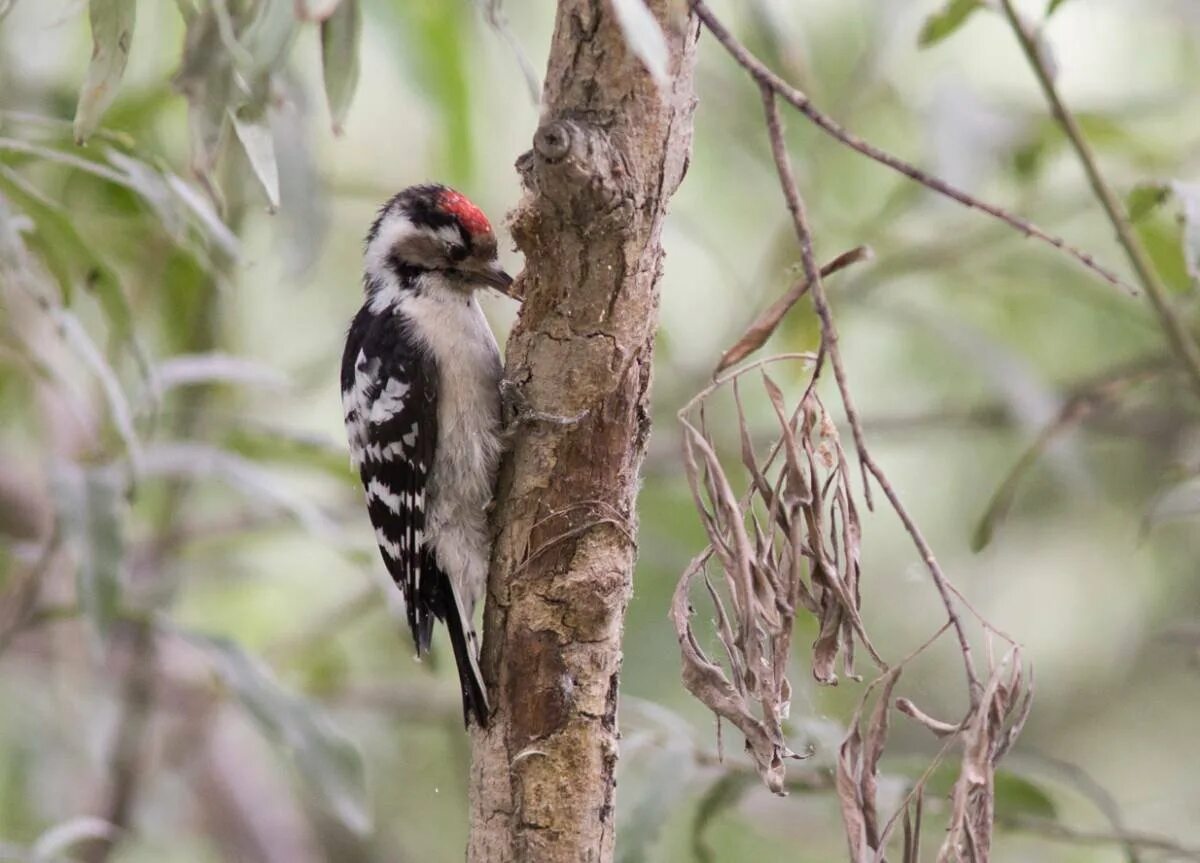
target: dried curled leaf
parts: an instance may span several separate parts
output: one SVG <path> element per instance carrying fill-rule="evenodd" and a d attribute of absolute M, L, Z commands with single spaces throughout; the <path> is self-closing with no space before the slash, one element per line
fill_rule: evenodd
<path fill-rule="evenodd" d="M 677 630 L 683 661 L 682 676 L 685 688 L 719 716 L 729 721 L 742 732 L 746 740 L 746 746 L 765 785 L 776 794 L 785 795 L 784 758 L 795 756 L 784 742 L 781 729 L 770 727 L 751 712 L 744 696 L 731 682 L 721 667 L 706 656 L 696 640 L 689 623 L 693 611 L 687 595 L 693 577 L 702 570 L 707 554 L 695 559 L 677 586 L 671 605 L 671 617 Z"/>
<path fill-rule="evenodd" d="M 738 376 L 775 360 L 813 357 L 793 354 L 753 364 L 713 384 L 680 414 L 684 435 L 684 466 L 696 508 L 708 535 L 709 547 L 684 574 L 677 589 L 672 613 L 683 656 L 685 685 L 696 697 L 743 732 L 760 775 L 772 790 L 782 791 L 784 758 L 793 757 L 781 726 L 790 709 L 791 685 L 786 675 L 797 613 L 815 615 L 820 631 L 813 648 L 813 674 L 820 683 L 836 684 L 839 657 L 847 674 L 853 675 L 853 645 L 862 644 L 881 668 L 882 662 L 865 633 L 858 607 L 860 526 L 848 485 L 849 472 L 835 427 L 810 383 L 795 409 L 788 407 L 782 388 L 764 373 L 761 378 L 766 398 L 776 416 L 779 437 L 768 456 L 760 461 L 752 441 Z M 705 415 L 706 399 L 732 381 L 742 464 L 748 476 L 748 490 L 739 498 L 708 432 Z M 725 657 L 728 672 L 701 652 L 690 624 L 689 586 L 710 559 L 720 566 L 721 579 L 706 583 L 716 616 L 716 635 Z"/>
<path fill-rule="evenodd" d="M 986 863 L 990 855 L 990 843 L 995 811 L 995 767 L 1022 730 L 1032 704 L 1032 680 L 1025 682 L 1019 649 L 1014 647 L 1006 659 L 995 666 L 984 690 L 964 724 L 962 732 L 963 750 L 960 772 L 951 796 L 952 809 L 946 836 L 936 858 L 939 863 Z"/>

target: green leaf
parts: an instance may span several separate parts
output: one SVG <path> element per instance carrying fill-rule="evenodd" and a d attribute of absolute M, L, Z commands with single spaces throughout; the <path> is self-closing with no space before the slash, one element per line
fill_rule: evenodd
<path fill-rule="evenodd" d="M 997 769 L 994 774 L 994 785 L 996 816 L 997 820 L 1031 817 L 1053 820 L 1057 818 L 1057 808 L 1053 798 L 1047 790 L 1028 778 L 1011 770 Z M 935 769 L 926 784 L 926 793 L 931 798 L 944 798 L 950 794 L 959 775 L 959 765 L 946 763 Z"/>
<path fill-rule="evenodd" d="M 140 443 L 134 426 L 132 410 L 117 375 L 79 320 L 66 309 L 54 309 L 52 313 L 60 333 L 67 344 L 96 376 L 101 384 L 114 428 L 120 437 L 136 474 L 140 470 L 141 456 Z"/>
<path fill-rule="evenodd" d="M 1163 210 L 1145 216 L 1133 226 L 1160 277 L 1174 294 L 1186 294 L 1192 285 L 1185 254 L 1184 239 L 1184 229 L 1181 220 Z"/>
<path fill-rule="evenodd" d="M 689 792 L 696 772 L 688 741 L 685 737 L 682 741 L 666 742 L 658 746 L 653 754 L 646 753 L 649 757 L 636 759 L 640 762 L 634 769 L 638 775 L 634 782 L 635 804 L 625 810 L 618 826 L 618 831 L 622 838 L 616 856 L 617 863 L 637 863 L 647 860 L 667 821 Z"/>
<path fill-rule="evenodd" d="M 279 175 L 273 139 L 265 111 L 253 112 L 247 110 L 237 111 L 230 109 L 229 116 L 232 122 L 238 139 L 247 157 L 255 175 L 266 194 L 271 212 L 277 211 L 279 206 Z"/>
<path fill-rule="evenodd" d="M 1171 189 L 1169 185 L 1164 183 L 1138 183 L 1129 193 L 1126 200 L 1126 206 L 1130 222 L 1138 222 L 1154 211 L 1168 200 L 1171 194 Z"/>
<path fill-rule="evenodd" d="M 165 179 L 170 190 L 184 207 L 189 210 L 212 244 L 231 260 L 236 260 L 240 255 L 240 244 L 237 237 L 222 220 L 210 202 L 199 192 L 175 174 L 166 174 Z"/>
<path fill-rule="evenodd" d="M 355 488 L 359 481 L 357 473 L 351 468 L 344 442 L 321 436 L 301 433 L 294 430 L 257 425 L 241 425 L 231 430 L 224 443 L 229 450 L 255 462 L 281 464 L 318 472 Z"/>
<path fill-rule="evenodd" d="M 173 78 L 174 87 L 184 95 L 188 103 L 188 114 L 192 156 L 192 170 L 206 178 L 214 167 L 227 124 L 227 106 L 233 102 L 235 89 L 232 59 L 222 37 L 221 26 L 214 4 L 206 4 L 201 12 L 188 20 L 180 69 Z"/>
<path fill-rule="evenodd" d="M 214 352 L 176 355 L 162 362 L 155 371 L 159 385 L 163 391 L 182 386 L 222 383 L 246 386 L 254 386 L 274 390 L 284 390 L 290 385 L 287 376 L 270 366 L 245 358 Z"/>
<path fill-rule="evenodd" d="M 1164 523 L 1195 519 L 1200 513 L 1200 478 L 1193 477 L 1160 493 L 1150 505 L 1143 522 L 1143 533 Z"/>
<path fill-rule="evenodd" d="M 1049 0 L 1049 2 L 1046 9 L 1045 16 L 1047 18 L 1051 17 L 1063 3 L 1065 0 Z"/>
<path fill-rule="evenodd" d="M 77 602 L 94 633 L 101 639 L 106 638 L 118 615 L 122 590 L 122 573 L 124 557 L 124 519 L 127 503 L 121 486 L 112 472 L 96 469 L 84 471 L 73 465 L 59 464 L 51 473 L 51 486 L 64 539 L 78 557 L 76 576 Z"/>
<path fill-rule="evenodd" d="M 223 481 L 253 503 L 286 513 L 302 525 L 307 532 L 334 544 L 342 542 L 342 538 L 336 527 L 322 510 L 305 497 L 296 495 L 293 489 L 274 473 L 237 454 L 217 447 L 195 442 L 157 443 L 144 451 L 142 462 L 143 475 L 150 477 L 184 477 L 203 480 L 216 479 Z"/>
<path fill-rule="evenodd" d="M 121 293 L 115 272 L 89 247 L 66 212 L 24 179 L 6 166 L 0 164 L 0 187 L 14 205 L 33 221 L 35 230 L 26 238 L 40 254 L 47 267 L 59 283 L 64 304 L 71 305 L 77 288 L 84 285 L 98 290 L 100 296 L 118 300 L 112 310 L 115 314 L 114 327 L 121 333 L 127 332 L 131 322 L 131 315 Z"/>
<path fill-rule="evenodd" d="M 960 28 L 974 12 L 983 7 L 981 0 L 950 0 L 943 8 L 927 17 L 920 31 L 918 38 L 918 47 L 925 48 L 944 40 Z"/>
<path fill-rule="evenodd" d="M 670 84 L 669 55 L 667 43 L 660 24 L 642 0 L 613 0 L 613 8 L 628 48 L 641 62 L 659 87 L 664 89 Z"/>
<path fill-rule="evenodd" d="M 998 769 L 993 776 L 997 818 L 1033 817 L 1053 820 L 1057 818 L 1057 810 L 1055 802 L 1048 792 L 1029 779 L 1011 771 Z"/>
<path fill-rule="evenodd" d="M 266 84 L 270 74 L 280 68 L 287 56 L 298 28 L 295 0 L 260 0 L 254 6 L 255 14 L 245 30 L 240 42 L 250 60 L 249 68 L 244 70 L 251 79 L 252 101 L 263 102 L 266 96 Z"/>
<path fill-rule="evenodd" d="M 342 0 L 331 16 L 320 24 L 324 85 L 335 134 L 341 134 L 344 121 L 358 83 L 360 66 L 359 53 L 361 30 L 361 12 L 359 0 Z"/>
<path fill-rule="evenodd" d="M 355 834 L 366 835 L 372 828 L 366 790 L 364 765 L 357 749 L 316 705 L 283 687 L 266 666 L 231 641 L 190 633 L 183 633 L 184 638 L 204 650 L 210 657 L 217 675 L 233 692 L 267 737 L 278 745 L 292 760 L 302 778 L 329 812 Z"/>
<path fill-rule="evenodd" d="M 114 99 L 125 70 L 132 41 L 136 15 L 136 0 L 89 0 L 89 15 L 93 45 L 92 56 L 87 75 L 79 97 L 74 123 L 74 136 L 77 144 L 83 144 L 95 129 L 102 115 Z"/>

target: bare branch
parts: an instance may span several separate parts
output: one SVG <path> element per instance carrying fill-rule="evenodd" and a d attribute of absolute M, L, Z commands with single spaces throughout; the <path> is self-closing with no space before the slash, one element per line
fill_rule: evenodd
<path fill-rule="evenodd" d="M 958 614 L 948 581 L 923 535 L 883 471 L 874 460 L 867 447 L 840 354 L 837 331 L 813 255 L 811 233 L 787 152 L 774 91 L 765 84 L 761 86 L 772 150 L 800 245 L 805 274 L 812 286 L 813 304 L 821 322 L 823 348 L 829 357 L 864 472 L 874 476 L 914 542 L 933 579 L 958 640 L 970 692 L 972 708 L 977 705 L 981 689 L 972 656 L 972 650 L 964 627 Z M 869 505 L 871 500 L 865 476 L 864 487 Z"/>
<path fill-rule="evenodd" d="M 1012 28 L 1050 106 L 1054 117 L 1058 121 L 1076 153 L 1090 185 L 1114 229 L 1116 236 L 1149 300 L 1172 347 L 1187 371 L 1195 391 L 1200 395 L 1200 348 L 1171 303 L 1168 291 L 1136 234 L 1122 205 L 1101 173 L 1096 159 L 1079 124 L 1059 94 L 1051 72 L 1037 43 L 1037 38 L 1015 9 L 1011 0 L 1001 0 L 1001 7 Z"/>
<path fill-rule="evenodd" d="M 967 207 L 981 211 L 1007 224 L 1027 237 L 1034 238 L 1063 252 L 1111 284 L 1132 294 L 1138 294 L 1137 290 L 1119 277 L 1110 269 L 1098 263 L 1091 254 L 1077 248 L 1033 223 L 1002 208 L 979 199 L 935 176 L 929 174 L 858 137 L 841 126 L 814 106 L 806 95 L 783 80 L 746 49 L 713 14 L 702 0 L 691 0 L 691 5 L 705 26 L 731 55 L 759 84 L 785 100 L 826 133 L 857 152 L 906 176 L 918 183 Z"/>

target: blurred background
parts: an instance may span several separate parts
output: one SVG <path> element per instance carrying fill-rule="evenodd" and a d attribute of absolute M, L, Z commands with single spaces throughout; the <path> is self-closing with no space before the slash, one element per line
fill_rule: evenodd
<path fill-rule="evenodd" d="M 3 859 L 104 858 L 87 840 L 124 825 L 108 859 L 123 861 L 459 860 L 466 837 L 467 746 L 449 655 L 418 664 L 374 545 L 343 442 L 337 374 L 345 327 L 360 303 L 360 241 L 378 205 L 403 186 L 431 179 L 456 185 L 492 216 L 509 270 L 522 267 L 501 225 L 520 195 L 514 165 L 539 120 L 529 75 L 541 75 L 553 22 L 550 3 L 363 0 L 359 85 L 336 134 L 323 89 L 318 27 L 291 20 L 292 2 L 142 2 L 120 93 L 84 148 L 72 143 L 72 121 L 91 55 L 87 4 L 74 0 L 0 0 L 0 843 Z M 1038 677 L 1034 714 L 998 780 L 996 860 L 1111 861 L 1140 858 L 1118 843 L 1067 841 L 1047 833 L 1137 831 L 1200 847 L 1200 538 L 1200 413 L 1147 305 L 988 218 L 938 198 L 789 117 L 789 140 L 823 260 L 863 243 L 876 257 L 829 281 L 849 374 L 870 440 L 951 577 L 983 615 L 1022 643 Z M 694 159 L 668 220 L 651 444 L 640 501 L 639 557 L 622 674 L 618 857 L 624 861 L 833 861 L 846 857 L 836 798 L 824 782 L 862 684 L 816 687 L 809 671 L 810 621 L 797 633 L 791 735 L 815 756 L 790 768 L 793 794 L 774 799 L 744 767 L 737 736 L 726 727 L 721 766 L 712 717 L 683 690 L 667 604 L 679 574 L 704 541 L 681 468 L 675 411 L 708 380 L 719 353 L 796 277 L 798 258 L 766 143 L 757 91 L 709 38 L 701 39 Z M 713 7 L 755 51 L 852 131 L 975 193 L 1024 214 L 1126 274 L 1125 261 L 1004 20 L 985 8 L 936 41 L 927 24 L 944 2 L 724 0 Z M 1200 6 L 1190 0 L 1066 0 L 1041 31 L 1059 82 L 1185 319 L 1196 321 L 1200 266 Z M 944 612 L 900 523 L 885 509 L 864 516 L 863 605 L 868 628 L 886 656 L 904 656 L 940 626 Z M 907 672 L 898 691 L 945 719 L 964 707 L 957 653 L 942 644 Z M 938 747 L 928 733 L 898 717 L 882 767 L 882 799 L 895 803 Z M 818 323 L 800 303 L 767 349 L 814 350 Z M 514 301 L 487 296 L 484 309 L 501 335 L 517 315 Z M 249 83 L 231 130 L 225 109 L 231 66 Z M 763 404 L 752 410 L 765 441 L 775 422 Z M 1142 850 L 1140 859 L 1185 859 L 1170 849 Z M 1041 22 L 1044 1 L 1019 4 Z"/>

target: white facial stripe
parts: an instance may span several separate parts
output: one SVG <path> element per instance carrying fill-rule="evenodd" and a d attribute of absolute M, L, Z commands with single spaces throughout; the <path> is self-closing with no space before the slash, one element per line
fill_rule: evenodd
<path fill-rule="evenodd" d="M 381 274 L 386 272 L 386 263 L 391 250 L 399 243 L 407 238 L 417 235 L 420 231 L 407 217 L 396 214 L 390 214 L 383 220 L 378 235 L 368 243 L 364 256 L 365 269 L 368 274 Z"/>
<path fill-rule="evenodd" d="M 461 233 L 457 227 L 453 225 L 448 225 L 438 228 L 435 232 L 439 239 L 448 244 L 455 245 L 462 245 L 462 237 Z"/>

